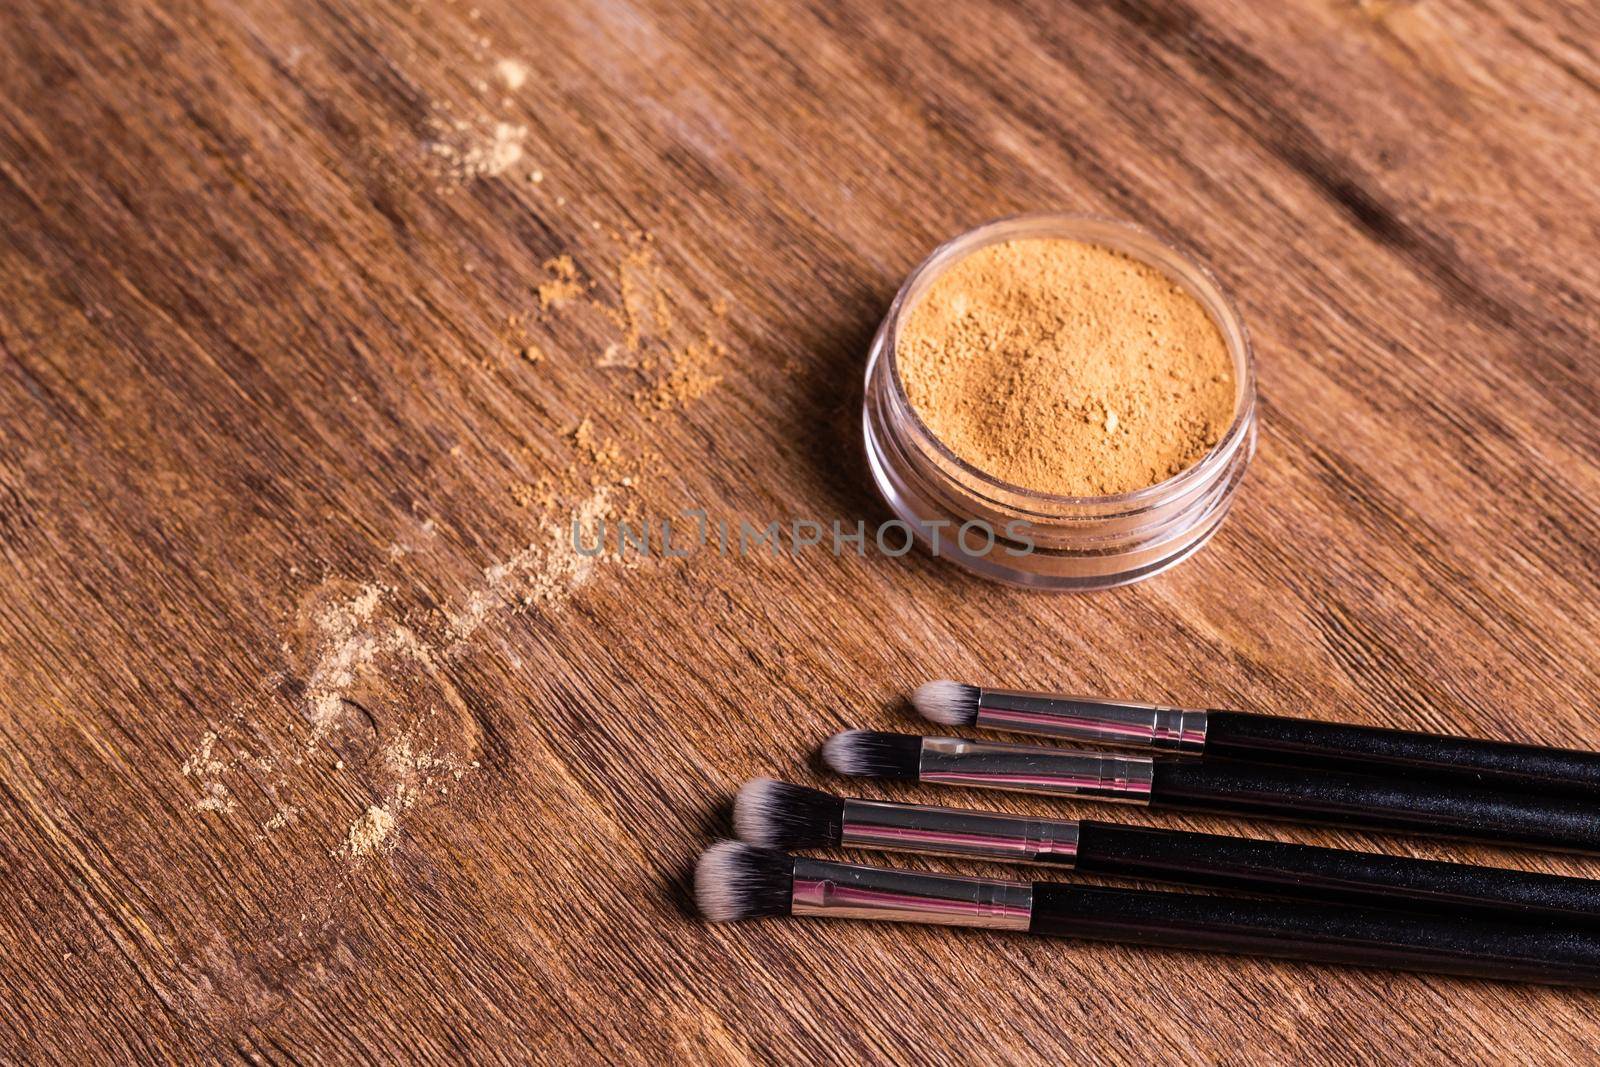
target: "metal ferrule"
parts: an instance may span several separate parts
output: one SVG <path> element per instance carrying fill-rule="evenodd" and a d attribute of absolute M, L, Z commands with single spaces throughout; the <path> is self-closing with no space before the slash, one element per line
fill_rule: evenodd
<path fill-rule="evenodd" d="M 1203 710 L 1083 697 L 984 689 L 980 691 L 976 726 L 980 728 L 1102 743 L 1114 746 L 1149 748 L 1161 752 L 1194 755 L 1204 750 L 1208 714 Z"/>
<path fill-rule="evenodd" d="M 841 846 L 1022 862 L 1044 858 L 1070 868 L 1077 853 L 1079 832 L 1077 821 L 1041 819 L 995 813 L 854 799 L 844 801 Z"/>
<path fill-rule="evenodd" d="M 1032 887 L 1025 883 L 846 864 L 801 858 L 795 859 L 791 908 L 793 915 L 865 919 L 1026 931 L 1031 923 Z"/>
<path fill-rule="evenodd" d="M 951 738 L 924 738 L 920 750 L 919 777 L 922 782 L 1148 804 L 1153 778 L 1153 759 L 1142 756 L 1128 756 L 1021 745 L 970 741 Z"/>

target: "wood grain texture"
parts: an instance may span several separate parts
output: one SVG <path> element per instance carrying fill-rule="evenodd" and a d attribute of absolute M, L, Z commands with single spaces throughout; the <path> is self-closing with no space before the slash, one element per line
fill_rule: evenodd
<path fill-rule="evenodd" d="M 694 918 L 683 879 L 741 780 L 759 772 L 823 784 L 809 754 L 835 728 L 903 724 L 902 694 L 928 677 L 1095 691 L 1593 747 L 1600 727 L 1599 312 L 1600 20 L 1591 6 L 1493 0 L 869 4 L 313 0 L 13 2 L 0 6 L 0 1060 L 35 1061 L 1052 1062 L 1549 1062 L 1586 1055 L 1600 1037 L 1588 993 L 912 928 L 793 922 L 711 929 Z M 1166 576 L 1122 591 L 1062 599 L 988 586 L 919 555 L 585 560 L 557 547 L 571 515 L 880 522 L 856 432 L 866 342 L 904 273 L 937 242 L 985 218 L 1035 208 L 1098 212 L 1151 225 L 1195 249 L 1232 291 L 1254 336 L 1261 378 L 1261 449 L 1229 523 L 1208 550 Z M 1169 824 L 1600 875 L 1600 862 L 1278 827 L 1169 818 Z M 582 294 L 560 298 L 565 255 Z"/>

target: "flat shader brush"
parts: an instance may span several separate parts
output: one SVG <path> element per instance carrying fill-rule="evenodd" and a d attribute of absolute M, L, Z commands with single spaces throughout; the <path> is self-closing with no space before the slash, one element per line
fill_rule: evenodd
<path fill-rule="evenodd" d="M 822 861 L 734 842 L 719 842 L 702 854 L 695 873 L 695 892 L 702 914 L 715 922 L 784 915 L 882 920 L 1024 932 L 1029 934 L 1434 972 L 1494 979 L 1590 986 L 1600 984 L 1600 932 L 1556 925 L 1392 911 L 1336 905 L 977 878 Z"/>
<path fill-rule="evenodd" d="M 1419 772 L 1478 786 L 1600 799 L 1600 753 L 1244 712 L 1173 707 L 1087 697 L 991 689 L 950 681 L 934 681 L 917 688 L 911 701 L 920 714 L 936 723 L 1232 760 L 1367 773 Z"/>
<path fill-rule="evenodd" d="M 1136 803 L 1153 807 L 1462 838 L 1500 844 L 1600 853 L 1600 808 L 1574 798 L 1541 798 L 1510 792 L 1469 788 L 1412 777 L 1379 777 L 1218 761 L 1139 756 L 856 730 L 834 735 L 823 747 L 824 762 L 846 775 Z"/>
<path fill-rule="evenodd" d="M 1600 922 L 1600 881 L 1313 846 L 1085 820 L 1042 819 L 1011 814 L 848 798 L 772 779 L 754 779 L 741 788 L 734 805 L 734 823 L 738 836 L 750 845 L 787 850 L 847 847 L 1048 865 L 1094 875 L 1147 880 L 1401 910 L 1470 912 L 1504 918 L 1543 919 L 1593 925 Z"/>

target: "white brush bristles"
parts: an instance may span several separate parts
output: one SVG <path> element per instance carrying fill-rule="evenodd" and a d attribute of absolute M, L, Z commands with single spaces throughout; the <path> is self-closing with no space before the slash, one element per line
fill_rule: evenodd
<path fill-rule="evenodd" d="M 917 688 L 911 696 L 912 705 L 924 718 L 940 724 L 962 726 L 971 724 L 975 721 L 978 709 L 979 691 L 977 687 L 949 680 L 938 680 L 925 683 Z"/>
<path fill-rule="evenodd" d="M 822 747 L 822 757 L 825 765 L 842 774 L 856 776 L 868 774 L 869 768 L 863 748 L 870 732 L 863 730 L 848 730 L 829 737 Z"/>
<path fill-rule="evenodd" d="M 740 842 L 725 841 L 713 845 L 702 854 L 695 871 L 695 896 L 700 909 L 707 918 L 717 923 L 790 914 L 793 886 L 793 860 L 784 852 L 754 847 Z"/>
<path fill-rule="evenodd" d="M 763 847 L 774 848 L 782 846 L 773 833 L 773 814 L 777 804 L 777 794 L 782 784 L 767 777 L 749 780 L 739 791 L 734 802 L 733 819 L 736 832 L 743 841 Z"/>
<path fill-rule="evenodd" d="M 710 846 L 701 856 L 695 869 L 695 897 L 700 910 L 707 919 L 716 922 L 733 922 L 745 916 L 745 896 L 740 890 L 741 856 L 747 846 L 737 842 L 725 841 Z"/>

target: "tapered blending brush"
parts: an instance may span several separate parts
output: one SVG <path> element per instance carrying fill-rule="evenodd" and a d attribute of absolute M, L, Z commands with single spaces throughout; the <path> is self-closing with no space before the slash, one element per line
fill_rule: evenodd
<path fill-rule="evenodd" d="M 832 769 L 848 775 L 1128 802 L 1165 808 L 1444 836 L 1523 846 L 1600 853 L 1600 807 L 1571 798 L 1543 798 L 1400 776 L 1380 777 L 1186 758 L 1135 756 L 856 730 L 835 735 L 824 744 L 823 758 Z"/>
<path fill-rule="evenodd" d="M 783 915 L 881 920 L 1005 930 L 1041 935 L 1426 971 L 1487 978 L 1575 985 L 1600 985 L 1600 934 L 1575 927 L 1393 911 L 1335 904 L 1295 902 L 977 878 L 815 860 L 735 842 L 719 842 L 702 854 L 695 873 L 695 893 L 705 917 L 720 922 Z"/>
<path fill-rule="evenodd" d="M 785 850 L 849 847 L 1048 865 L 1095 875 L 1148 880 L 1395 909 L 1468 912 L 1512 918 L 1557 920 L 1590 925 L 1600 924 L 1600 881 L 1278 842 L 1084 820 L 1043 819 L 1010 814 L 848 798 L 772 779 L 755 779 L 739 790 L 733 818 L 738 836 L 749 844 Z"/>
<path fill-rule="evenodd" d="M 917 688 L 911 701 L 920 714 L 936 723 L 1219 758 L 1372 774 L 1421 773 L 1489 788 L 1515 789 L 1545 795 L 1568 795 L 1600 800 L 1600 753 L 1226 710 L 1181 708 L 1085 697 L 991 689 L 950 681 L 934 681 Z"/>

